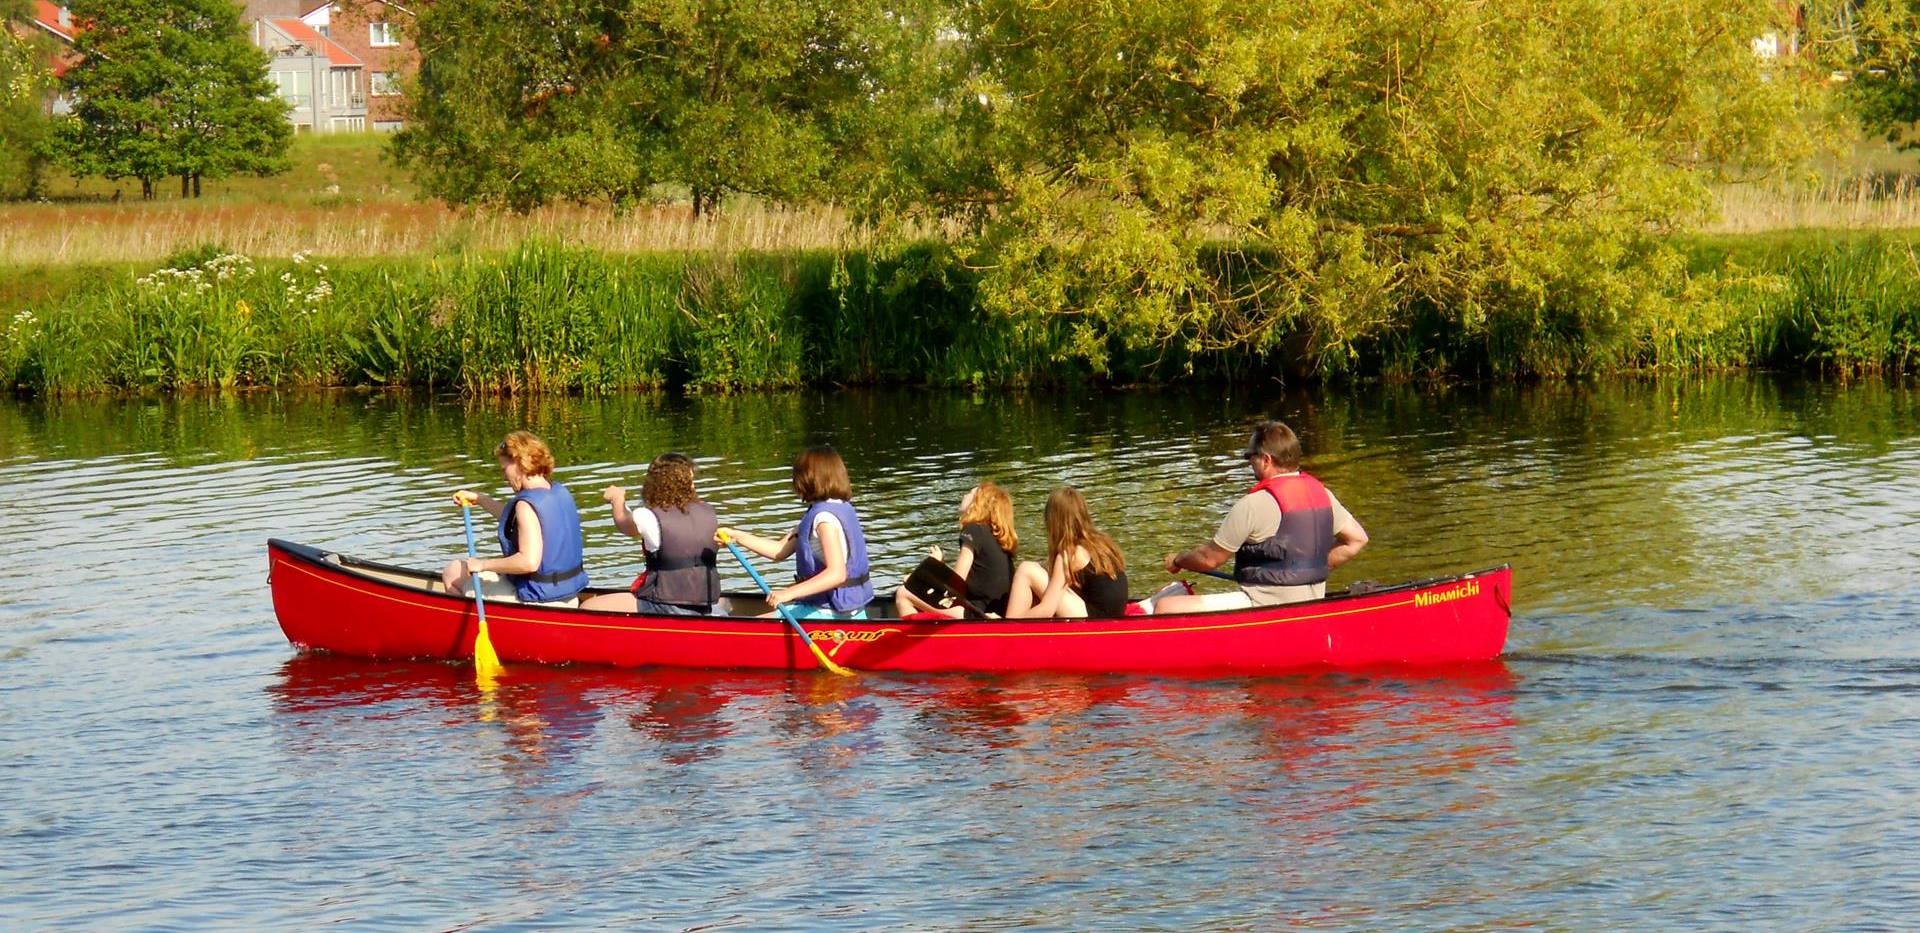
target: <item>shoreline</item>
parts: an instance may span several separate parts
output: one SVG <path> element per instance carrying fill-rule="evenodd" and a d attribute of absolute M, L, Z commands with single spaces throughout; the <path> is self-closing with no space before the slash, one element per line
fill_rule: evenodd
<path fill-rule="evenodd" d="M 1191 350 L 1178 335 L 1088 329 L 1072 317 L 1000 314 L 979 305 L 970 271 L 940 242 L 921 242 L 881 252 L 850 250 L 614 252 L 527 242 L 513 249 L 334 259 L 297 254 L 290 260 L 256 259 L 207 247 L 162 263 L 0 267 L 0 382 L 17 395 L 81 395 L 254 388 L 405 387 L 470 395 L 579 394 L 671 390 L 706 393 L 856 385 L 1007 389 L 1228 384 L 1508 382 L 1617 374 L 1767 370 L 1864 374 L 1913 372 L 1920 358 L 1920 232 L 1795 230 L 1748 234 L 1678 234 L 1666 239 L 1688 263 L 1688 289 L 1607 325 L 1605 309 L 1545 307 L 1530 328 L 1517 328 L 1513 313 L 1472 330 L 1442 314 L 1413 309 L 1347 342 L 1341 359 L 1310 357 L 1304 331 L 1277 329 L 1239 348 Z"/>

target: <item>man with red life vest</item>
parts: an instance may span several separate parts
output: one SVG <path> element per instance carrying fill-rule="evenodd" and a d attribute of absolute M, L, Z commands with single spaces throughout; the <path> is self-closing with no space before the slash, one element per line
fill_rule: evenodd
<path fill-rule="evenodd" d="M 1199 612 L 1286 604 L 1324 597 L 1329 571 L 1355 556 L 1369 541 L 1364 529 L 1318 480 L 1300 470 L 1301 444 L 1292 430 L 1280 421 L 1268 421 L 1257 425 L 1244 453 L 1259 483 L 1234 505 L 1212 540 L 1185 552 L 1167 554 L 1163 565 L 1168 572 L 1211 571 L 1233 558 L 1238 590 L 1231 593 L 1164 597 L 1154 602 L 1153 612 Z"/>

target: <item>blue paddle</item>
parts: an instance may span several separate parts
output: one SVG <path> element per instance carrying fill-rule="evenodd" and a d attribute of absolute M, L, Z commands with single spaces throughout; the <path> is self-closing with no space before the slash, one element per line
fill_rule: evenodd
<path fill-rule="evenodd" d="M 474 648 L 474 659 L 476 679 L 485 687 L 502 672 L 503 667 L 491 642 L 489 634 L 481 582 L 477 575 L 470 575 L 478 619 L 478 628 Z M 477 550 L 471 514 L 471 507 L 475 499 L 469 496 L 455 495 L 462 508 L 469 559 L 477 557 Z"/>
<path fill-rule="evenodd" d="M 821 666 L 838 675 L 852 676 L 853 672 L 835 663 L 817 644 L 791 611 L 790 605 L 784 603 L 775 607 L 776 611 L 795 631 L 811 651 Z M 725 532 L 720 532 L 717 537 L 732 553 L 753 580 L 767 596 L 772 594 L 772 588 L 753 566 L 747 557 Z"/>

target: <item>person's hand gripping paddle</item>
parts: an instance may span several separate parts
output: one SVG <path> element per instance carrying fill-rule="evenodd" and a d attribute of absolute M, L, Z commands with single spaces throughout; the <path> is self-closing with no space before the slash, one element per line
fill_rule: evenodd
<path fill-rule="evenodd" d="M 853 676 L 852 671 L 837 664 L 820 648 L 792 612 L 788 604 L 783 603 L 775 607 L 776 611 L 794 630 L 811 651 L 822 667 L 840 676 Z M 749 575 L 765 594 L 771 595 L 772 588 L 753 566 L 748 558 L 724 530 L 716 535 L 717 540 L 729 549 Z"/>

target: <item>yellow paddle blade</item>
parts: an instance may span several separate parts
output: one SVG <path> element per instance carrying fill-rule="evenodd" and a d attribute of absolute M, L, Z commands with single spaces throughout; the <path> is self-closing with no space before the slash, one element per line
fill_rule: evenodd
<path fill-rule="evenodd" d="M 485 621 L 480 623 L 474 647 L 474 661 L 476 677 L 482 686 L 489 686 L 503 670 L 503 666 L 491 642 Z"/>
<path fill-rule="evenodd" d="M 854 672 L 837 664 L 816 644 L 810 643 L 814 654 L 820 665 L 835 674 L 842 676 L 854 676 Z"/>

